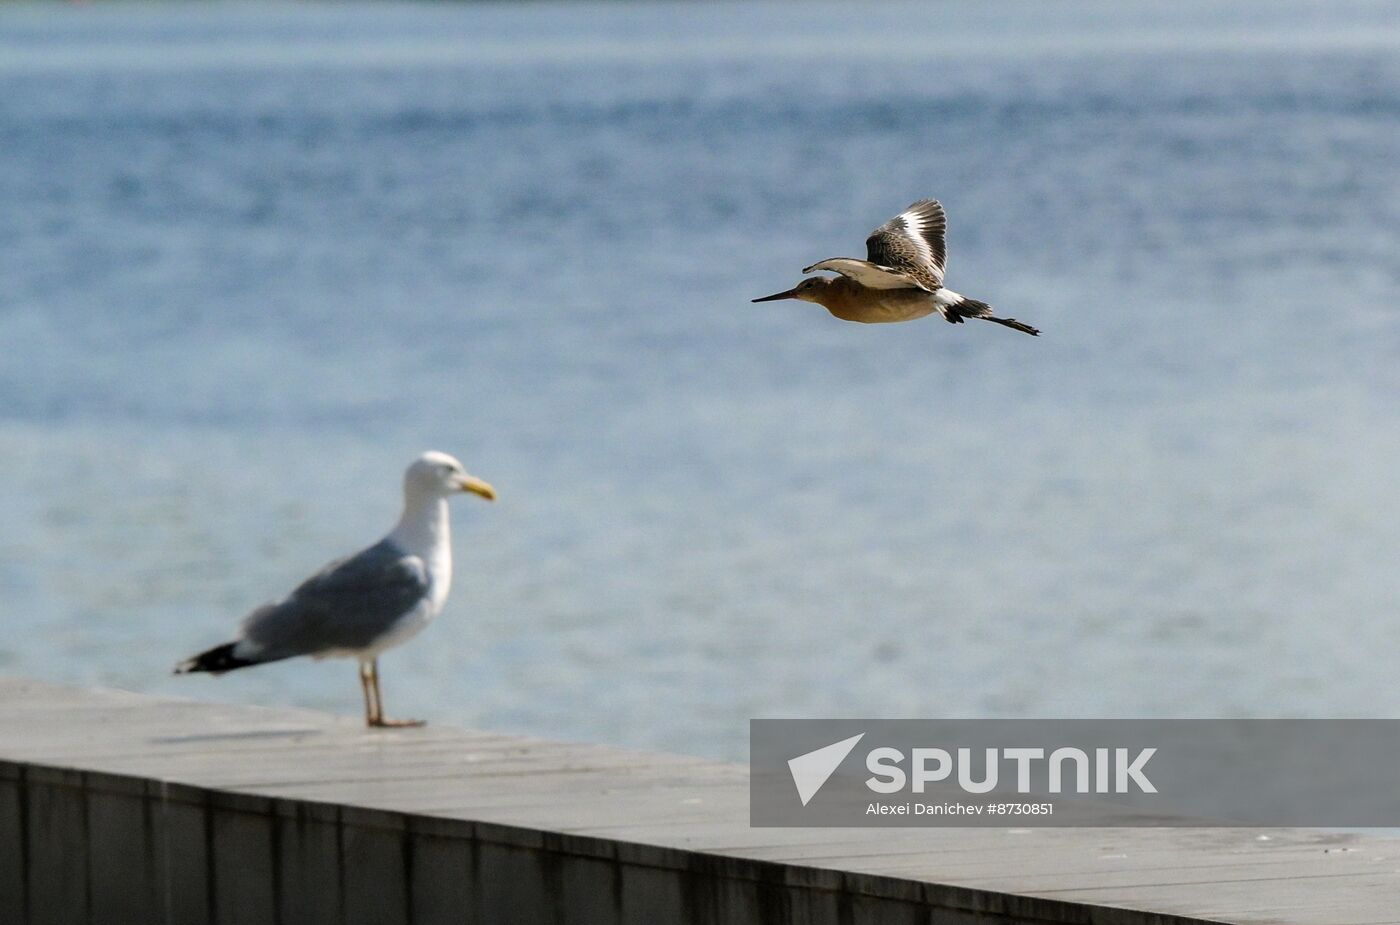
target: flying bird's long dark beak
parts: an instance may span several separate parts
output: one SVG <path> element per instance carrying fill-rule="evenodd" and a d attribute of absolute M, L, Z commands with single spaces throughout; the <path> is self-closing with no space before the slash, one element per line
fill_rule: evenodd
<path fill-rule="evenodd" d="M 755 303 L 778 300 L 795 298 L 795 288 L 785 291 L 759 298 L 750 300 Z"/>

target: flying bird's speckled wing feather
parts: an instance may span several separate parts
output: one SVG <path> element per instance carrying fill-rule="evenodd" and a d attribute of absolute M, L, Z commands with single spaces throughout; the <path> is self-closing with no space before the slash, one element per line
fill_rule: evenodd
<path fill-rule="evenodd" d="M 296 588 L 286 599 L 256 609 L 244 620 L 242 645 L 250 645 L 259 661 L 370 647 L 427 597 L 430 584 L 425 563 L 418 556 L 408 555 L 387 539 L 347 558 L 331 563 Z"/>
<path fill-rule="evenodd" d="M 919 287 L 934 292 L 942 287 L 945 269 L 946 214 L 938 200 L 926 199 L 914 203 L 901 213 L 874 231 L 866 241 L 868 262 L 908 277 Z"/>
<path fill-rule="evenodd" d="M 803 269 L 804 275 L 823 270 L 835 272 L 847 277 L 868 288 L 875 289 L 910 289 L 923 288 L 916 280 L 902 273 L 855 258 L 839 257 L 824 260 Z"/>

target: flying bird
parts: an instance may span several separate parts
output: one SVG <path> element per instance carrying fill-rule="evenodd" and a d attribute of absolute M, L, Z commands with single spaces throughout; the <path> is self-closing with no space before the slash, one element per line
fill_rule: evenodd
<path fill-rule="evenodd" d="M 966 297 L 943 286 L 946 262 L 946 212 L 936 199 L 917 200 L 901 213 L 875 230 L 867 239 L 867 260 L 845 257 L 829 258 L 805 268 L 803 274 L 829 270 L 840 275 L 833 277 L 809 277 L 790 290 L 751 300 L 755 302 L 796 299 L 820 304 L 838 319 L 862 323 L 887 323 L 913 320 L 938 312 L 949 323 L 961 323 L 969 317 L 997 323 L 1036 337 L 1040 332 L 1035 328 L 1011 318 L 996 317 L 988 304 Z"/>
<path fill-rule="evenodd" d="M 285 597 L 254 609 L 243 621 L 236 639 L 191 657 L 175 666 L 176 674 L 203 672 L 215 674 L 300 656 L 357 658 L 368 726 L 378 727 L 423 725 L 421 721 L 385 718 L 377 665 L 378 655 L 418 634 L 442 609 L 449 591 L 452 574 L 448 497 L 466 491 L 492 501 L 497 495 L 490 484 L 466 473 L 459 461 L 445 453 L 429 451 L 415 460 L 404 473 L 404 510 L 395 528 L 377 543 L 353 555 L 328 564 Z"/>

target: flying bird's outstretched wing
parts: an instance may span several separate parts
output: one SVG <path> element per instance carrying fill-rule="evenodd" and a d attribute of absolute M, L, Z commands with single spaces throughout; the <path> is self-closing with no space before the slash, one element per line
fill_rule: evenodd
<path fill-rule="evenodd" d="M 934 293 L 941 288 L 944 274 L 946 218 L 943 208 L 936 200 L 927 199 L 915 202 L 904 211 L 874 231 L 867 239 L 867 260 L 844 257 L 826 259 L 804 269 L 803 274 L 824 270 L 839 273 L 868 288 L 879 289 L 900 289 L 915 288 Z"/>
<path fill-rule="evenodd" d="M 926 199 L 918 201 L 874 231 L 866 240 L 868 261 L 912 280 L 919 287 L 934 292 L 943 286 L 946 256 L 946 214 L 938 200 Z"/>
<path fill-rule="evenodd" d="M 904 273 L 855 258 L 839 257 L 824 260 L 803 269 L 803 275 L 822 270 L 836 272 L 868 288 L 875 289 L 903 289 L 924 288 L 916 279 Z"/>

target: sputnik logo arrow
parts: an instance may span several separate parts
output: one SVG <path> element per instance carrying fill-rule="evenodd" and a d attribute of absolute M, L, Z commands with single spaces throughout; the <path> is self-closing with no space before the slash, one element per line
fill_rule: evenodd
<path fill-rule="evenodd" d="M 863 737 L 862 733 L 788 760 L 789 767 L 803 807 L 807 805 Z"/>

